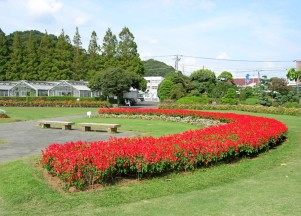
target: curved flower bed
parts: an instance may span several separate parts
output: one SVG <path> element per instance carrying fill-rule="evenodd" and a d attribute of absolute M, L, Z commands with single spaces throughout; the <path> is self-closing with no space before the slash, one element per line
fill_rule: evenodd
<path fill-rule="evenodd" d="M 287 129 L 286 125 L 276 120 L 262 117 L 224 113 L 205 112 L 184 110 L 135 109 L 100 109 L 98 113 L 104 113 L 117 115 L 121 114 L 134 115 L 167 115 L 175 117 L 187 117 L 212 119 L 228 123 L 210 127 L 187 131 L 180 134 L 176 134 L 157 138 L 150 137 L 132 138 L 111 138 L 107 141 L 83 142 L 81 141 L 62 144 L 52 144 L 42 152 L 42 165 L 51 173 L 58 176 L 72 186 L 79 188 L 96 183 L 100 183 L 113 178 L 121 176 L 142 176 L 159 174 L 171 171 L 192 170 L 198 167 L 214 163 L 219 161 L 228 160 L 242 156 L 255 154 L 281 142 L 285 137 Z"/>

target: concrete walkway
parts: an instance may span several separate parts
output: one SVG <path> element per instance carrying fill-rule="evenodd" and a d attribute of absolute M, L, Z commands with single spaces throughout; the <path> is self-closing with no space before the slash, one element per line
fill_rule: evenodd
<path fill-rule="evenodd" d="M 110 136 L 117 137 L 124 137 L 135 136 L 139 133 L 131 132 L 120 132 L 116 134 L 111 134 L 104 132 L 83 132 L 78 129 L 68 130 L 57 129 L 53 128 L 47 129 L 43 129 L 38 126 L 37 120 L 23 122 L 7 123 L 0 124 L 0 140 L 4 140 L 6 142 L 4 144 L 0 144 L 0 163 L 15 160 L 23 157 L 41 154 L 41 150 L 45 149 L 49 144 L 56 143 L 63 143 L 71 141 L 77 141 L 79 140 L 86 141 L 107 140 Z M 80 118 L 85 116 L 71 116 L 67 117 L 52 118 L 48 120 L 71 120 L 75 118 Z M 121 128 L 122 131 L 122 125 Z"/>

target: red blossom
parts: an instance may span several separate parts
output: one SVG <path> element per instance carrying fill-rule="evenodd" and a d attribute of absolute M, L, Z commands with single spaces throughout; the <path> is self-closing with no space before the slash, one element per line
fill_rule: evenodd
<path fill-rule="evenodd" d="M 175 170 L 191 169 L 201 165 L 222 160 L 226 158 L 238 157 L 239 155 L 256 153 L 276 143 L 284 134 L 287 130 L 286 125 L 274 119 L 228 113 L 220 113 L 185 110 L 136 109 L 127 109 L 115 108 L 113 109 L 100 109 L 99 113 L 113 114 L 142 115 L 167 115 L 177 117 L 191 116 L 197 118 L 205 118 L 209 119 L 220 120 L 228 123 L 215 126 L 194 130 L 187 131 L 179 134 L 164 136 L 158 138 L 150 137 L 128 138 L 111 138 L 107 141 L 84 142 L 80 141 L 61 144 L 52 144 L 42 151 L 42 164 L 51 168 L 51 172 L 55 173 L 66 181 L 72 183 L 79 181 L 82 182 L 88 179 L 86 175 L 96 174 L 104 176 L 121 173 L 125 174 L 138 173 L 148 173 L 152 174 Z"/>

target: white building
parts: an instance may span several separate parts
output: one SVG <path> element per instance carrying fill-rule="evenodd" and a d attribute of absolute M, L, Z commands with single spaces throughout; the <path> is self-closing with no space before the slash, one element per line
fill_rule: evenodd
<path fill-rule="evenodd" d="M 0 81 L 0 96 L 24 97 L 27 96 L 62 96 L 85 97 L 91 97 L 96 96 L 97 92 L 92 92 L 88 86 L 88 82 L 82 81 L 64 81 L 66 80 L 58 81 L 33 81 L 35 82 L 22 80 L 20 81 Z"/>
<path fill-rule="evenodd" d="M 147 82 L 147 88 L 145 92 L 144 97 L 145 101 L 150 101 L 159 102 L 159 98 L 157 92 L 159 84 L 164 80 L 164 78 L 160 76 L 154 76 L 150 77 L 144 77 L 144 78 Z"/>

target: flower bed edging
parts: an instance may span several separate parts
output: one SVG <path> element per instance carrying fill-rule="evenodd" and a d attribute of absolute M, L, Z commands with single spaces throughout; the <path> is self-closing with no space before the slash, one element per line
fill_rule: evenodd
<path fill-rule="evenodd" d="M 151 137 L 131 138 L 111 138 L 107 141 L 84 142 L 80 141 L 61 144 L 53 144 L 42 151 L 42 165 L 51 173 L 58 176 L 70 186 L 75 186 L 80 189 L 92 184 L 104 182 L 106 180 L 122 176 L 142 176 L 155 175 L 172 171 L 192 170 L 198 167 L 221 161 L 228 160 L 242 156 L 256 154 L 283 141 L 287 128 L 284 124 L 274 119 L 244 115 L 225 113 L 203 112 L 198 111 L 180 110 L 138 109 L 117 109 L 100 109 L 98 113 L 105 113 L 119 115 L 147 115 L 167 115 L 175 117 L 185 117 L 190 116 L 196 118 L 205 118 L 217 120 L 228 123 L 201 129 L 192 130 L 177 134 L 155 138 Z"/>

